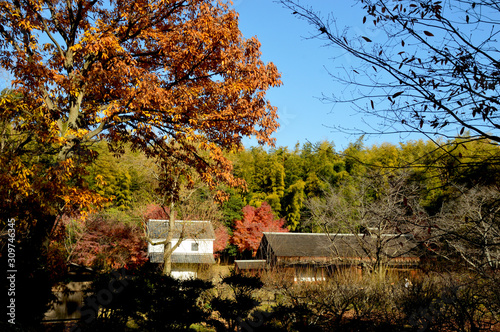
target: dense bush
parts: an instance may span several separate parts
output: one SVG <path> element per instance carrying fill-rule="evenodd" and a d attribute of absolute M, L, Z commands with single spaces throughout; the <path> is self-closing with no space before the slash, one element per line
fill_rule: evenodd
<path fill-rule="evenodd" d="M 248 276 L 233 273 L 228 276 L 222 278 L 221 285 L 216 295 L 211 301 L 212 307 L 218 314 L 221 319 L 213 322 L 218 331 L 237 331 L 244 324 L 256 307 L 260 305 L 259 301 L 254 295 L 255 291 L 263 287 L 263 283 L 258 277 Z"/>
<path fill-rule="evenodd" d="M 123 331 L 132 326 L 141 331 L 190 331 L 193 324 L 201 324 L 214 327 L 219 331 L 236 331 L 240 325 L 255 318 L 250 316 L 251 312 L 258 316 L 254 309 L 261 304 L 255 296 L 255 291 L 261 288 L 263 284 L 259 278 L 232 274 L 223 278 L 216 288 L 212 282 L 199 279 L 180 280 L 169 276 L 164 276 L 157 269 L 147 265 L 139 269 L 131 270 L 124 269 L 110 273 L 99 275 L 94 281 L 89 289 L 85 304 L 81 309 L 82 317 L 78 327 L 83 331 Z"/>
<path fill-rule="evenodd" d="M 121 270 L 99 276 L 92 284 L 82 310 L 82 320 L 80 324 L 83 330 L 94 331 L 124 331 L 130 322 L 141 331 L 183 331 L 188 330 L 192 324 L 207 321 L 209 313 L 199 300 L 203 292 L 212 288 L 211 282 L 200 280 L 179 280 L 168 276 L 164 276 L 149 266 L 136 270 Z"/>
<path fill-rule="evenodd" d="M 216 284 L 198 279 L 180 280 L 164 276 L 154 269 L 145 266 L 138 270 L 122 270 L 99 276 L 93 283 L 82 311 L 82 319 L 79 326 L 82 331 L 192 331 L 194 327 L 212 331 L 370 331 L 499 331 L 499 284 L 497 278 L 477 278 L 469 274 L 430 274 L 406 280 L 396 275 L 365 275 L 362 279 L 340 275 L 323 282 L 294 283 L 275 273 L 274 279 L 232 274 L 224 277 Z"/>

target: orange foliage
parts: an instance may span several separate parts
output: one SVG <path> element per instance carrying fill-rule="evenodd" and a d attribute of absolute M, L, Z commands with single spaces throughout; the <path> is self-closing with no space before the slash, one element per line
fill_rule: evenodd
<path fill-rule="evenodd" d="M 58 174 L 70 174 L 82 154 L 88 153 L 88 145 L 97 139 L 106 140 L 118 154 L 125 143 L 160 161 L 165 170 L 161 190 L 172 191 L 172 174 L 190 179 L 189 174 L 193 168 L 212 189 L 221 181 L 234 186 L 243 184 L 232 176 L 232 165 L 223 155 L 223 151 L 240 150 L 242 137 L 254 136 L 262 143 L 273 144 L 270 134 L 278 128 L 277 112 L 264 97 L 267 89 L 281 84 L 280 75 L 273 63 L 265 64 L 260 59 L 259 43 L 256 38 L 244 39 L 239 31 L 237 13 L 221 3 L 208 0 L 180 1 L 157 1 L 129 0 L 105 2 L 93 1 L 4 1 L 0 6 L 0 65 L 13 74 L 17 91 L 24 95 L 27 109 L 39 111 L 47 126 L 36 130 L 42 133 L 57 132 Z M 18 183 L 20 195 L 28 190 L 21 177 L 36 170 L 21 169 Z M 69 202 L 73 199 L 70 193 L 62 199 Z M 87 206 L 93 200 L 89 197 L 81 206 Z"/>
<path fill-rule="evenodd" d="M 57 159 L 59 148 L 65 144 L 65 139 L 60 136 L 56 126 L 43 112 L 43 107 L 33 108 L 26 99 L 14 94 L 1 94 L 0 99 L 0 168 L 0 191 L 2 198 L 0 202 L 0 213 L 3 221 L 13 217 L 16 221 L 16 229 L 19 238 L 28 233 L 31 226 L 36 225 L 49 230 L 59 213 L 87 212 L 102 205 L 106 200 L 90 190 L 82 180 L 86 172 L 84 167 L 96 157 L 90 153 L 84 153 L 61 160 Z"/>

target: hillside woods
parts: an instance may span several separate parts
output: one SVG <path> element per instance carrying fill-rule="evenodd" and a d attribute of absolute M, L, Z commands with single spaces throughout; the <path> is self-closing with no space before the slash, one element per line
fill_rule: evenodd
<path fill-rule="evenodd" d="M 468 189 L 495 186 L 498 174 L 499 147 L 485 142 L 465 142 L 466 138 L 448 142 L 445 148 L 439 148 L 431 141 L 412 141 L 395 145 L 387 143 L 365 147 L 361 138 L 343 150 L 337 150 L 333 142 L 306 143 L 293 148 L 279 147 L 267 151 L 259 147 L 252 147 L 227 156 L 232 160 L 236 176 L 245 180 L 247 186 L 236 188 L 222 188 L 228 195 L 226 200 L 216 203 L 211 192 L 197 180 L 193 186 L 182 188 L 181 200 L 175 207 L 179 219 L 205 219 L 214 221 L 217 237 L 215 251 L 227 257 L 248 257 L 253 249 L 244 245 L 245 229 L 244 223 L 254 223 L 263 228 L 273 224 L 293 232 L 351 231 L 364 225 L 360 207 L 378 201 L 377 206 L 388 205 L 384 198 L 393 195 L 396 204 L 406 204 L 410 198 L 426 216 L 437 216 L 458 197 L 458 193 Z M 122 157 L 115 158 L 103 143 L 95 147 L 99 155 L 97 162 L 89 171 L 90 186 L 109 200 L 104 210 L 83 220 L 67 216 L 61 224 L 61 240 L 66 244 L 58 246 L 65 261 L 76 260 L 80 263 L 106 265 L 109 269 L 123 266 L 131 256 L 137 262 L 146 259 L 138 239 L 142 236 L 141 223 L 147 218 L 166 218 L 167 207 L 163 206 L 164 198 L 156 194 L 158 170 L 156 165 L 142 154 L 128 149 Z M 114 235 L 109 243 L 123 243 L 122 255 L 111 255 L 105 243 L 96 244 L 92 259 L 78 249 L 87 248 L 99 233 L 102 242 L 107 233 Z M 334 222 L 331 208 L 333 206 L 350 206 L 350 217 Z M 263 212 L 252 215 L 255 220 L 246 220 L 245 208 Z M 342 204 L 332 201 L 332 197 L 342 200 Z M 118 227 L 120 232 L 109 230 Z"/>

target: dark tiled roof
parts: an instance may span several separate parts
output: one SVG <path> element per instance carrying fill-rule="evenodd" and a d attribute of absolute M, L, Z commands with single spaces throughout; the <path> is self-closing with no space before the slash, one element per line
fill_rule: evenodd
<path fill-rule="evenodd" d="M 174 239 L 178 239 L 181 233 L 182 228 L 184 227 L 185 239 L 206 240 L 215 239 L 215 234 L 212 225 L 209 221 L 184 221 L 180 220 L 175 222 L 175 228 Z M 157 239 L 166 238 L 167 232 L 169 227 L 168 220 L 160 220 L 150 219 L 148 222 L 148 231 L 150 239 Z"/>
<path fill-rule="evenodd" d="M 214 264 L 215 262 L 213 254 L 209 253 L 210 254 L 173 254 L 171 257 L 172 263 L 177 264 Z M 151 263 L 163 263 L 163 253 L 153 252 L 155 253 L 149 253 L 149 258 Z"/>
<path fill-rule="evenodd" d="M 382 248 L 385 255 L 392 258 L 397 257 L 416 257 L 412 250 L 416 248 L 416 243 L 412 237 L 395 234 L 382 235 L 379 240 L 376 236 L 348 234 L 301 233 L 266 233 L 265 231 L 259 251 L 264 255 L 268 248 L 278 257 L 333 257 L 356 258 L 365 258 L 373 255 L 373 251 L 378 247 Z M 377 241 L 382 241 L 383 245 L 377 245 Z"/>
<path fill-rule="evenodd" d="M 266 260 L 235 260 L 235 266 L 237 269 L 244 270 L 255 270 L 264 269 L 266 266 Z"/>

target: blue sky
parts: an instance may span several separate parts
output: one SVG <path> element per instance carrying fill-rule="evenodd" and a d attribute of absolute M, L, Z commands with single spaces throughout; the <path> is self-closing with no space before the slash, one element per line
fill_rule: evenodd
<path fill-rule="evenodd" d="M 291 12 L 280 4 L 270 0 L 235 0 L 233 7 L 239 14 L 240 28 L 245 38 L 256 36 L 261 43 L 262 59 L 266 62 L 272 61 L 282 74 L 283 86 L 269 90 L 267 95 L 272 104 L 277 107 L 281 126 L 274 136 L 277 140 L 275 146 L 286 146 L 293 148 L 296 143 L 316 142 L 326 140 L 333 142 L 338 150 L 344 150 L 350 142 L 354 142 L 358 137 L 335 131 L 328 126 L 335 125 L 346 127 L 363 127 L 362 120 L 349 105 L 334 105 L 319 100 L 322 94 L 328 95 L 335 92 L 343 91 L 346 87 L 337 83 L 329 76 L 327 69 L 334 72 L 343 66 L 350 67 L 350 55 L 340 54 L 338 50 L 326 47 L 321 40 L 307 38 L 316 32 L 305 21 L 297 19 Z M 346 1 L 339 6 L 339 2 L 303 0 L 301 4 L 314 6 L 323 14 L 328 14 L 334 10 L 333 15 L 337 20 L 337 27 L 340 31 L 346 26 L 370 36 L 374 31 L 363 31 L 367 28 L 362 24 L 363 12 L 359 7 L 353 7 L 355 2 Z M 366 144 L 378 144 L 388 141 L 395 143 L 400 141 L 399 136 L 371 136 L 366 139 Z M 257 144 L 252 140 L 245 140 L 245 146 L 251 146 Z"/>

